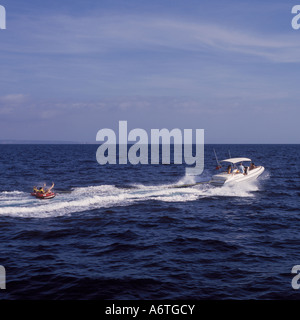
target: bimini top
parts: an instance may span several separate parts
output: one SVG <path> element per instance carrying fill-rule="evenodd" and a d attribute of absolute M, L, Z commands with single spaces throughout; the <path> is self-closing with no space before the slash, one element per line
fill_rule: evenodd
<path fill-rule="evenodd" d="M 240 157 L 241 158 L 231 158 L 220 161 L 223 162 L 229 162 L 234 164 L 246 161 L 250 161 L 252 160 L 248 158 L 244 158 Z"/>

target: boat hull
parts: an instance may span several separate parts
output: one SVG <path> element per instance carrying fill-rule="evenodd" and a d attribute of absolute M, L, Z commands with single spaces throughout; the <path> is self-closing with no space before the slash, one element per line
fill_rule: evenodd
<path fill-rule="evenodd" d="M 246 181 L 254 180 L 258 178 L 264 171 L 264 166 L 260 166 L 258 167 L 248 171 L 248 174 L 235 173 L 231 173 L 229 174 L 225 172 L 218 174 L 214 175 L 211 180 L 210 183 L 215 186 L 221 186 L 225 184 L 229 184 L 233 183 L 233 184 Z"/>

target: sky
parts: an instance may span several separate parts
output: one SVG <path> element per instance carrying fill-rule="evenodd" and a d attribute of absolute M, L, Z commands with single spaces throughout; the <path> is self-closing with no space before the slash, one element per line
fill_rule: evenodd
<path fill-rule="evenodd" d="M 128 120 L 128 129 L 141 128 L 148 132 L 152 129 L 204 129 L 206 143 L 300 143 L 300 120 L 299 86 L 300 78 L 300 30 L 292 29 L 292 6 L 299 4 L 296 0 L 259 0 L 150 0 L 42 0 L 0 0 L 6 11 L 6 30 L 0 30 L 0 140 L 45 140 L 72 141 L 96 143 L 96 135 L 99 129 L 109 128 L 118 133 L 119 121 Z"/>

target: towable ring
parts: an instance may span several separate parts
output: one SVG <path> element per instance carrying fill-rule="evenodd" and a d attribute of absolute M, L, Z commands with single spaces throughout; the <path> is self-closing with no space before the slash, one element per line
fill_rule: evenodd
<path fill-rule="evenodd" d="M 45 193 L 34 192 L 30 194 L 33 196 L 34 196 L 39 199 L 50 199 L 55 197 L 57 195 L 53 192 Z"/>

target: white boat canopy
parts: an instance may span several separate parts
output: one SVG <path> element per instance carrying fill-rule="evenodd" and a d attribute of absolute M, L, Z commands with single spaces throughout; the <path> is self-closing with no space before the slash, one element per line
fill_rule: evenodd
<path fill-rule="evenodd" d="M 238 163 L 246 161 L 251 161 L 251 159 L 247 158 L 240 157 L 238 158 L 231 158 L 220 161 L 223 162 L 227 162 L 235 164 Z"/>

